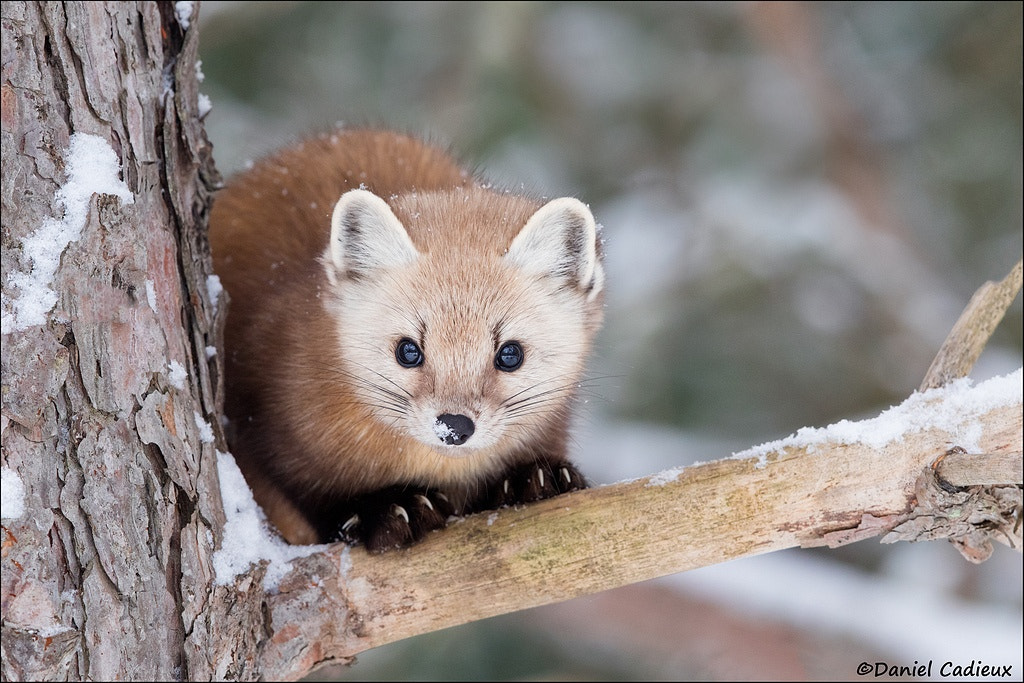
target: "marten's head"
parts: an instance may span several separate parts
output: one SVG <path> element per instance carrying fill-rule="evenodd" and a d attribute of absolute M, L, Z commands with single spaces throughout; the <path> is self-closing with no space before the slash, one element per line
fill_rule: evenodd
<path fill-rule="evenodd" d="M 334 207 L 329 245 L 322 259 L 331 290 L 328 307 L 337 320 L 337 358 L 354 395 L 367 404 L 379 426 L 429 446 L 442 455 L 457 459 L 481 450 L 499 454 L 541 446 L 537 441 L 564 430 L 568 406 L 582 377 L 584 361 L 602 317 L 603 273 L 599 229 L 588 207 L 574 198 L 558 198 L 545 203 L 473 186 L 449 191 L 405 194 L 384 199 L 364 189 L 347 191 Z"/>

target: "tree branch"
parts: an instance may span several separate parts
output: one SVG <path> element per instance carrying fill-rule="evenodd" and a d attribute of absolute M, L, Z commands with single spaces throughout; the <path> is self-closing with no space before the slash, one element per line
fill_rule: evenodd
<path fill-rule="evenodd" d="M 977 414 L 962 408 L 988 391 L 984 384 L 966 391 L 949 389 L 915 395 L 888 414 L 901 419 L 925 415 L 957 415 L 878 445 L 879 422 L 841 423 L 842 429 L 818 430 L 810 440 L 798 436 L 761 449 L 750 457 L 732 457 L 639 480 L 564 495 L 519 509 L 507 509 L 466 518 L 407 550 L 376 556 L 335 544 L 328 551 L 296 562 L 294 570 L 267 601 L 271 633 L 260 654 L 267 678 L 292 678 L 304 675 L 310 662 L 345 659 L 364 650 L 413 635 L 729 560 L 791 547 L 835 546 L 884 534 L 911 519 L 923 484 L 932 474 L 932 464 L 967 434 L 982 434 L 974 450 L 1016 458 L 1019 483 L 1022 424 L 1021 394 Z M 864 437 L 855 441 L 842 437 L 859 426 Z M 1019 526 L 1012 544 L 1021 548 Z"/>
<path fill-rule="evenodd" d="M 1000 283 L 986 282 L 977 290 L 944 342 L 928 370 L 920 387 L 921 391 L 942 386 L 955 379 L 967 376 L 980 356 L 988 341 L 1021 288 L 1024 275 L 1024 260 L 1020 260 L 1007 276 Z"/>
<path fill-rule="evenodd" d="M 973 454 L 957 450 L 952 451 L 935 463 L 935 475 L 941 481 L 953 487 L 962 487 L 982 485 L 995 485 L 1022 481 L 1022 453 L 1019 449 L 1003 453 Z"/>
<path fill-rule="evenodd" d="M 349 660 L 361 651 L 408 637 L 479 619 L 564 600 L 720 562 L 791 547 L 837 546 L 885 534 L 882 542 L 949 538 L 967 559 L 980 563 L 992 553 L 992 538 L 1021 550 L 1022 415 L 1021 372 L 974 387 L 944 385 L 967 374 L 1021 286 L 1020 262 L 1002 283 L 984 285 L 973 297 L 934 361 L 923 386 L 944 386 L 916 394 L 876 419 L 799 432 L 791 438 L 735 456 L 631 481 L 556 497 L 527 507 L 480 514 L 462 520 L 406 550 L 377 556 L 339 545 L 301 560 L 266 601 L 270 636 L 260 643 L 257 667 L 268 678 L 294 679 L 325 663 Z M 251 574 L 236 581 L 247 602 L 258 593 Z"/>

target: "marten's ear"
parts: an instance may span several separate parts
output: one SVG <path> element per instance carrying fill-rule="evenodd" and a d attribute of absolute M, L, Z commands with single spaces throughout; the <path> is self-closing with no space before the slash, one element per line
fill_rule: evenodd
<path fill-rule="evenodd" d="M 506 255 L 514 264 L 528 272 L 554 277 L 563 280 L 586 295 L 589 300 L 593 298 L 602 290 L 604 278 L 597 225 L 589 208 L 577 199 L 564 197 L 550 201 L 543 206 L 530 218 L 511 244 Z"/>
<path fill-rule="evenodd" d="M 359 277 L 375 269 L 402 266 L 414 261 L 419 255 L 405 228 L 384 200 L 367 190 L 357 189 L 344 193 L 333 210 L 330 241 L 327 255 L 335 270 L 332 276 Z"/>

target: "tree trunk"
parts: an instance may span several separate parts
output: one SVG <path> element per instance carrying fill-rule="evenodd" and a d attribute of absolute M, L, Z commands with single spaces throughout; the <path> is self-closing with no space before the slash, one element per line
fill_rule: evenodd
<path fill-rule="evenodd" d="M 19 481 L 24 490 L 24 514 L 3 521 L 3 676 L 4 680 L 210 678 L 210 558 L 223 525 L 212 438 L 200 432 L 205 422 L 219 433 L 220 363 L 205 350 L 217 344 L 215 307 L 204 285 L 211 266 L 204 228 L 210 192 L 217 179 L 197 109 L 196 29 L 184 30 L 171 3 L 3 2 L 2 134 L 3 354 L 2 443 L 6 501 L 8 481 Z M 121 166 L 122 196 L 87 191 L 98 174 L 82 145 L 96 144 Z"/>
<path fill-rule="evenodd" d="M 221 549 L 226 519 L 218 477 L 221 396 L 220 327 L 225 308 L 208 280 L 210 261 L 205 229 L 211 189 L 219 183 L 199 116 L 196 67 L 197 19 L 179 14 L 191 3 L 4 2 L 3 22 L 2 147 L 3 382 L 0 403 L 3 476 L 2 679 L 182 680 L 298 678 L 324 662 L 348 660 L 362 650 L 400 637 L 738 557 L 794 545 L 840 544 L 888 532 L 888 538 L 954 537 L 973 559 L 982 559 L 990 537 L 1020 546 L 1020 488 L 1021 474 L 1021 395 L 953 424 L 936 424 L 898 443 L 881 446 L 853 441 L 807 447 L 791 444 L 768 457 L 717 461 L 662 477 L 580 492 L 521 509 L 479 514 L 405 552 L 376 556 L 335 544 L 297 562 L 274 591 L 263 588 L 264 562 L 227 581 L 214 575 L 214 550 Z M 983 342 L 965 332 L 929 376 L 945 379 L 965 373 Z M 947 448 L 964 434 L 976 435 L 972 459 Z M 1002 295 L 1007 303 L 1020 285 L 1020 265 Z"/>

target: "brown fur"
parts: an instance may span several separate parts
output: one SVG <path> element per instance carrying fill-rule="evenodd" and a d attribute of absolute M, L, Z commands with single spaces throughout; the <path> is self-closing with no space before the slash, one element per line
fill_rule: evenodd
<path fill-rule="evenodd" d="M 422 296 L 433 328 L 447 332 L 431 346 L 431 364 L 415 375 L 400 375 L 415 395 L 428 392 L 445 405 L 460 406 L 497 391 L 506 378 L 484 364 L 466 365 L 475 350 L 488 359 L 491 331 L 482 324 L 499 314 L 527 322 L 546 298 L 561 297 L 583 311 L 578 343 L 561 352 L 566 375 L 579 375 L 591 336 L 600 322 L 600 299 L 577 305 L 580 293 L 562 291 L 527 277 L 501 260 L 510 243 L 543 202 L 485 188 L 444 152 L 411 137 L 387 131 L 355 130 L 319 137 L 283 151 L 259 163 L 232 181 L 216 198 L 211 217 L 211 239 L 215 268 L 230 298 L 226 336 L 227 412 L 232 428 L 231 448 L 259 503 L 289 542 L 306 543 L 324 539 L 324 516 L 339 502 L 397 485 L 442 489 L 459 511 L 510 466 L 532 459 L 555 466 L 564 459 L 570 389 L 563 389 L 547 413 L 495 447 L 461 451 L 456 458 L 389 427 L 371 404 L 381 398 L 349 381 L 352 357 L 376 352 L 363 365 L 394 363 L 393 349 L 364 349 L 356 330 L 339 327 L 337 295 L 325 274 L 324 258 L 334 205 L 345 191 L 363 187 L 387 201 L 423 257 L 414 267 L 393 273 L 379 304 L 384 312 L 392 297 Z"/>

